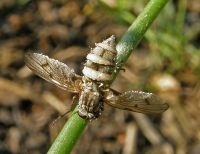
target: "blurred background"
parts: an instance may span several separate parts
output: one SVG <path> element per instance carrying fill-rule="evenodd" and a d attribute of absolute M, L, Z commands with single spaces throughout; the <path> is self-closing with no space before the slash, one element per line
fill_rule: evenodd
<path fill-rule="evenodd" d="M 99 42 L 111 35 L 115 35 L 118 41 L 123 34 L 149 1 L 145 0 L 85 0 L 81 1 L 75 0 L 53 0 L 49 1 L 41 0 L 34 1 L 30 0 L 0 0 L 0 7 L 0 127 L 0 154 L 37 154 L 46 153 L 58 133 L 67 119 L 67 115 L 54 123 L 58 116 L 68 111 L 71 105 L 73 94 L 66 92 L 36 76 L 24 64 L 23 56 L 27 52 L 40 52 L 65 63 L 76 71 L 80 76 L 87 53 L 94 47 L 94 43 Z M 142 114 L 119 110 L 106 105 L 102 116 L 97 120 L 90 122 L 72 153 L 77 154 L 175 154 L 200 154 L 200 120 L 199 116 L 200 106 L 200 34 L 200 4 L 198 0 L 173 0 L 168 3 L 148 31 L 139 45 L 133 52 L 125 66 L 125 72 L 122 70 L 112 86 L 116 90 L 122 92 L 132 89 L 153 92 L 170 104 L 170 108 L 165 113 L 155 116 L 147 116 Z"/>

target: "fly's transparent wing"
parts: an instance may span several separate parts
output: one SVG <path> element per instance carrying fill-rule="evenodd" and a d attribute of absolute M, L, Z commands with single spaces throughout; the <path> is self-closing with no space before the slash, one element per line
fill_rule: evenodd
<path fill-rule="evenodd" d="M 79 76 L 75 74 L 73 69 L 69 68 L 68 66 L 61 62 L 60 62 L 57 60 L 49 58 L 49 57 L 42 54 L 36 53 L 29 53 L 25 54 L 25 62 L 28 67 L 36 74 L 42 78 L 56 85 L 65 90 L 67 90 L 71 92 L 78 92 L 79 89 L 78 86 L 80 84 L 81 80 L 81 76 Z"/>
<path fill-rule="evenodd" d="M 109 90 L 113 91 L 106 97 L 106 103 L 112 106 L 117 108 L 131 111 L 136 112 L 138 112 L 146 114 L 154 114 L 161 113 L 168 109 L 168 104 L 163 102 L 160 98 L 153 94 L 139 91 L 128 91 L 118 95 L 115 91 Z"/>

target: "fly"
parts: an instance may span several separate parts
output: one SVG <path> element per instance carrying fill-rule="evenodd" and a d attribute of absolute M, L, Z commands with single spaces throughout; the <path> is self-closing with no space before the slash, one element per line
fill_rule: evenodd
<path fill-rule="evenodd" d="M 168 104 L 164 102 L 158 97 L 154 94 L 140 91 L 127 91 L 123 93 L 120 93 L 110 88 L 108 84 L 111 79 L 112 79 L 112 75 L 116 68 L 116 57 L 117 53 L 115 49 L 115 38 L 116 37 L 112 36 L 102 42 L 95 44 L 96 47 L 92 49 L 86 58 L 86 62 L 82 71 L 83 76 L 77 75 L 74 70 L 70 68 L 65 64 L 57 60 L 50 58 L 45 55 L 37 53 L 26 53 L 25 58 L 25 62 L 28 67 L 36 74 L 42 78 L 56 85 L 61 88 L 70 92 L 75 93 L 79 95 L 78 115 L 84 119 L 90 120 L 98 118 L 101 114 L 103 110 L 103 106 L 104 102 L 116 108 L 147 114 L 156 114 L 161 113 L 168 109 Z"/>

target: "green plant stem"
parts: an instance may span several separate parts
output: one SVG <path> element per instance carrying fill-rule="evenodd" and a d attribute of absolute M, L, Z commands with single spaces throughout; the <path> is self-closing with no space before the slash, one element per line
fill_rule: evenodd
<path fill-rule="evenodd" d="M 132 52 L 133 50 L 137 45 L 140 41 L 151 24 L 167 2 L 169 0 L 151 0 L 147 5 L 143 11 L 129 28 L 127 32 L 124 34 L 122 38 L 118 43 L 116 47 L 118 53 L 117 57 L 117 61 L 120 67 L 125 63 Z M 70 153 L 83 131 L 87 124 L 87 121 L 78 116 L 77 113 L 74 113 L 67 122 L 48 152 L 48 154 L 66 154 Z M 120 69 L 119 67 L 119 69 L 114 75 L 113 79 L 110 84 L 113 82 L 117 75 Z"/>
<path fill-rule="evenodd" d="M 87 124 L 87 121 L 81 118 L 74 112 L 67 122 L 66 123 L 54 142 L 48 152 L 48 154 L 66 154 L 70 153 L 75 144 L 82 133 L 82 132 Z"/>
<path fill-rule="evenodd" d="M 118 70 L 114 75 L 113 79 L 114 81 L 120 69 L 124 64 L 125 63 L 135 47 L 136 47 L 143 37 L 148 28 L 150 27 L 152 23 L 159 14 L 162 9 L 168 1 L 169 0 L 151 0 L 146 6 L 139 16 L 136 19 L 133 23 L 129 28 L 127 32 L 126 32 L 118 43 L 116 47 L 116 49 L 118 53 L 117 57 L 117 61 L 119 65 L 119 69 Z"/>

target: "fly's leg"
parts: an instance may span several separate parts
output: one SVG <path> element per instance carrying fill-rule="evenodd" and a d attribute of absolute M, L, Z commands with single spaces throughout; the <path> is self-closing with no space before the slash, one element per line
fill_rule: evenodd
<path fill-rule="evenodd" d="M 115 73 L 122 70 L 124 72 L 125 72 L 125 68 L 121 67 L 123 66 L 123 62 L 121 61 L 117 62 L 116 63 L 115 70 L 114 71 Z"/>
<path fill-rule="evenodd" d="M 73 95 L 72 102 L 70 109 L 63 114 L 59 116 L 54 120 L 53 121 L 51 124 L 51 126 L 54 126 L 60 119 L 64 117 L 69 113 L 74 110 L 76 106 L 78 101 L 78 97 L 75 95 L 74 97 Z M 75 114 L 77 112 L 76 110 Z M 73 112 L 73 114 L 74 114 L 74 113 Z"/>
<path fill-rule="evenodd" d="M 78 96 L 76 94 L 74 97 L 73 95 L 72 101 L 71 108 L 70 106 L 70 111 L 73 111 L 75 108 L 77 104 L 78 100 Z"/>

